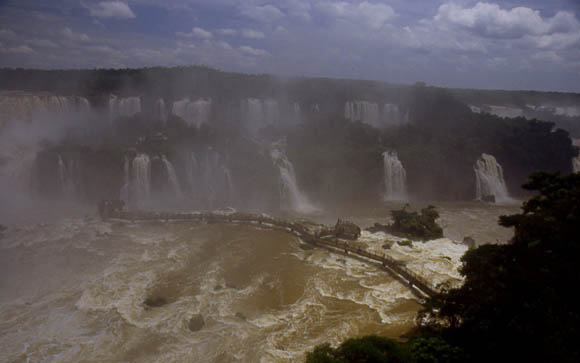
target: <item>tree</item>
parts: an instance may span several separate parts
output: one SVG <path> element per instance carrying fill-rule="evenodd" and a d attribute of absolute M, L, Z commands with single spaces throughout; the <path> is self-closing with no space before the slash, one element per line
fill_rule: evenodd
<path fill-rule="evenodd" d="M 580 223 L 580 173 L 561 176 L 554 173 L 540 172 L 532 175 L 523 188 L 539 193 L 523 204 L 522 213 L 500 217 L 500 225 L 516 228 L 514 236 L 508 245 L 486 245 L 466 253 L 462 259 L 464 266 L 460 271 L 465 277 L 465 284 L 460 288 L 451 290 L 431 299 L 425 312 L 437 318 L 438 324 L 448 341 L 465 348 L 471 360 L 485 362 L 498 359 L 499 351 L 501 359 L 521 361 L 565 362 L 580 361 L 580 350 L 577 343 L 580 324 L 580 309 L 575 298 L 575 288 L 580 282 L 580 271 L 577 266 L 579 248 L 577 227 Z"/>

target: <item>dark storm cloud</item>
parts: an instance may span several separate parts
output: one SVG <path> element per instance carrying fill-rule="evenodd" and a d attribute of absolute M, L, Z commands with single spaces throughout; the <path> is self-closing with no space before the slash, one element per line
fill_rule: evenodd
<path fill-rule="evenodd" d="M 268 1 L 200 0 L 179 0 L 162 2 L 150 0 L 108 1 L 61 1 L 22 0 L 4 2 L 0 7 L 0 65 L 50 68 L 87 67 L 132 67 L 157 65 L 204 64 L 234 71 L 376 79 L 408 83 L 420 80 L 439 85 L 462 87 L 554 89 L 580 91 L 580 27 L 577 2 L 573 0 L 537 1 L 439 1 L 412 2 L 400 0 L 381 1 L 291 0 Z"/>

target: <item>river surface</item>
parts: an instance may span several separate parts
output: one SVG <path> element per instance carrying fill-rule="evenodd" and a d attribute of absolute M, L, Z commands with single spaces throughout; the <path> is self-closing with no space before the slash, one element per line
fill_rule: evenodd
<path fill-rule="evenodd" d="M 416 314 L 420 306 L 410 291 L 383 271 L 359 261 L 320 249 L 305 249 L 298 238 L 285 233 L 242 226 L 177 223 L 138 223 L 102 222 L 91 214 L 83 218 L 53 219 L 47 223 L 8 228 L 0 243 L 0 362 L 294 362 L 303 360 L 305 352 L 324 341 L 336 345 L 346 338 L 371 334 L 397 338 L 414 327 Z M 461 203 L 437 203 L 441 213 L 440 223 L 444 226 L 445 238 L 424 243 L 415 242 L 412 248 L 396 244 L 390 249 L 383 249 L 384 242 L 400 240 L 387 234 L 363 232 L 359 244 L 372 251 L 389 254 L 435 284 L 460 285 L 459 260 L 467 247 L 459 242 L 468 235 L 478 243 L 505 242 L 513 232 L 497 225 L 498 215 L 516 213 L 518 206 L 497 206 L 474 202 Z M 319 222 L 334 224 L 338 216 L 349 219 L 363 226 L 386 222 L 391 208 L 401 208 L 400 204 L 378 203 L 374 205 L 353 205 L 308 217 Z M 201 316 L 204 326 L 190 329 L 190 319 Z M 146 305 L 148 299 L 159 303 Z"/>

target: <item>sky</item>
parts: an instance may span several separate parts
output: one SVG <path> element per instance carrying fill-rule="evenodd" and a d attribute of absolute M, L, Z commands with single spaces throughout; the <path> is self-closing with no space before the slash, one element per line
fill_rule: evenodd
<path fill-rule="evenodd" d="M 436 0 L 411 1 L 407 0 L 279 0 L 275 1 L 253 0 L 0 0 L 0 67 L 56 69 L 83 68 L 117 68 L 155 66 L 204 65 L 222 70 L 249 73 L 267 73 L 285 76 L 318 76 L 338 78 L 368 79 L 408 84 L 420 81 L 433 85 L 447 87 L 495 89 L 525 89 L 580 92 L 580 0 L 508 0 L 504 1 Z"/>

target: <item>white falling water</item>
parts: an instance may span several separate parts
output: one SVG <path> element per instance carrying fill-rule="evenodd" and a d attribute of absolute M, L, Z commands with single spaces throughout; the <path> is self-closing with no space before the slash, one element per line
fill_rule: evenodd
<path fill-rule="evenodd" d="M 264 120 L 266 124 L 275 125 L 279 124 L 279 119 L 280 117 L 278 101 L 269 99 L 268 99 L 264 101 L 263 100 L 264 108 Z"/>
<path fill-rule="evenodd" d="M 390 103 L 386 103 L 383 108 L 383 118 L 387 126 L 397 126 L 405 124 L 409 122 L 408 114 L 403 114 L 398 106 L 394 104 Z"/>
<path fill-rule="evenodd" d="M 36 120 L 53 119 L 70 118 L 82 113 L 88 113 L 91 108 L 89 101 L 85 98 L 77 96 L 61 96 L 41 93 L 35 94 L 31 94 L 19 92 L 2 92 L 0 95 L 0 128 L 9 121 L 20 121 L 31 122 Z"/>
<path fill-rule="evenodd" d="M 163 122 L 167 122 L 167 116 L 165 103 L 164 99 L 160 98 L 155 101 L 154 108 L 154 117 L 159 120 Z"/>
<path fill-rule="evenodd" d="M 123 184 L 120 193 L 120 200 L 124 201 L 127 206 L 129 206 L 131 201 L 130 191 L 131 185 L 131 176 L 130 172 L 131 164 L 129 157 L 125 154 L 124 161 L 124 174 Z"/>
<path fill-rule="evenodd" d="M 175 196 L 181 196 L 182 194 L 181 189 L 177 175 L 173 166 L 171 162 L 167 159 L 165 155 L 163 155 L 161 159 L 165 167 L 168 178 L 168 183 L 171 188 L 172 191 Z"/>
<path fill-rule="evenodd" d="M 354 121 L 360 121 L 375 127 L 379 127 L 379 109 L 377 104 L 366 101 L 354 101 L 352 102 L 347 102 L 345 105 L 345 118 Z"/>
<path fill-rule="evenodd" d="M 573 172 L 575 173 L 580 172 L 580 155 L 572 159 Z M 573 145 L 580 148 L 580 139 L 572 139 L 572 141 Z"/>
<path fill-rule="evenodd" d="M 209 98 L 203 98 L 193 101 L 189 98 L 186 98 L 179 101 L 174 102 L 172 108 L 172 114 L 178 116 L 184 120 L 188 125 L 198 127 L 204 123 L 210 123 L 212 100 Z"/>
<path fill-rule="evenodd" d="M 151 193 L 151 165 L 149 156 L 145 154 L 139 154 L 132 160 L 132 165 L 131 192 L 132 198 L 137 206 L 141 206 L 149 201 Z"/>
<path fill-rule="evenodd" d="M 270 150 L 270 154 L 274 164 L 278 167 L 280 175 L 280 196 L 285 207 L 298 212 L 305 213 L 311 213 L 317 211 L 318 209 L 312 205 L 305 195 L 299 190 L 296 177 L 292 163 L 288 159 L 284 152 L 275 147 Z"/>
<path fill-rule="evenodd" d="M 507 188 L 504 180 L 502 167 L 497 162 L 494 156 L 483 153 L 474 165 L 474 169 L 476 177 L 476 199 L 480 200 L 488 196 L 494 196 L 497 202 L 506 202 L 511 200 L 508 194 Z"/>
<path fill-rule="evenodd" d="M 208 150 L 198 155 L 193 152 L 189 152 L 186 158 L 187 162 L 185 172 L 188 185 L 187 192 L 193 199 L 205 203 L 207 208 L 229 205 L 234 201 L 234 185 L 230 170 L 221 154 L 212 150 Z"/>
<path fill-rule="evenodd" d="M 79 166 L 77 162 L 74 158 L 69 159 L 65 161 L 59 153 L 58 158 L 58 183 L 61 194 L 63 196 L 67 199 L 71 200 L 75 199 L 78 195 L 79 191 L 78 185 L 79 173 Z"/>
<path fill-rule="evenodd" d="M 384 182 L 385 188 L 384 200 L 407 200 L 406 179 L 406 172 L 400 160 L 398 158 L 397 151 L 387 151 L 383 153 Z"/>
<path fill-rule="evenodd" d="M 254 132 L 268 125 L 278 125 L 280 118 L 280 114 L 278 101 L 270 99 L 264 100 L 250 98 L 242 101 L 242 109 L 243 119 L 246 129 L 252 132 Z"/>
<path fill-rule="evenodd" d="M 141 112 L 141 101 L 139 97 L 134 97 L 120 98 L 116 96 L 111 94 L 109 97 L 109 111 L 110 119 L 113 120 L 119 117 L 129 117 Z"/>

